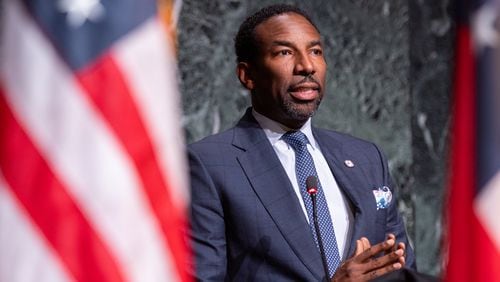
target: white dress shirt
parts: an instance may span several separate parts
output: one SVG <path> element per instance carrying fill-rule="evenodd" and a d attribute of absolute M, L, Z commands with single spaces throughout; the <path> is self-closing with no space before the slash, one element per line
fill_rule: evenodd
<path fill-rule="evenodd" d="M 311 126 L 311 119 L 309 119 L 300 130 L 300 131 L 306 135 L 310 143 L 307 148 L 313 159 L 321 186 L 323 190 L 332 220 L 340 255 L 342 259 L 346 258 L 350 242 L 350 235 L 352 228 L 353 217 L 352 212 L 347 204 L 347 200 L 341 191 L 326 160 L 321 151 L 312 133 Z M 297 180 L 295 166 L 295 152 L 285 141 L 281 139 L 282 135 L 288 131 L 292 130 L 281 124 L 268 118 L 253 110 L 252 113 L 255 118 L 263 129 L 287 174 L 290 181 L 298 198 L 307 221 L 309 221 L 304 203 Z"/>

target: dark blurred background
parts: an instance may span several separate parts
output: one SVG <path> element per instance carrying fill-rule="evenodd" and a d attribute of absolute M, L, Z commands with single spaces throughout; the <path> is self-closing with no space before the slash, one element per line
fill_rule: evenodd
<path fill-rule="evenodd" d="M 446 180 L 451 82 L 453 63 L 454 22 L 450 10 L 450 0 L 386 0 L 382 1 L 362 0 L 312 0 L 308 1 L 283 1 L 295 4 L 309 12 L 322 34 L 328 67 L 326 96 L 313 122 L 317 126 L 337 130 L 375 142 L 383 148 L 389 160 L 389 165 L 399 193 L 399 207 L 406 220 L 408 231 L 417 255 L 417 264 L 420 271 L 435 275 L 439 274 L 442 263 L 440 255 L 442 228 L 442 213 Z M 184 0 L 179 20 L 178 48 L 180 75 L 184 112 L 183 120 L 188 143 L 228 128 L 236 122 L 250 103 L 248 93 L 240 86 L 235 74 L 235 57 L 233 49 L 233 37 L 244 18 L 265 5 L 283 2 L 263 0 L 252 1 L 234 0 Z"/>

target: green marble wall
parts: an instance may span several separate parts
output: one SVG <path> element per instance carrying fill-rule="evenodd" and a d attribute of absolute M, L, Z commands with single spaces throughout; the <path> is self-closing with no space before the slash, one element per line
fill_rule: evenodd
<path fill-rule="evenodd" d="M 416 252 L 419 270 L 436 275 L 440 269 L 439 247 L 441 232 L 441 214 L 443 194 L 443 178 L 446 161 L 448 113 L 449 109 L 450 66 L 452 34 L 452 24 L 447 9 L 448 1 L 421 0 L 417 1 L 397 1 L 344 0 L 330 1 L 313 0 L 309 1 L 286 1 L 295 3 L 309 12 L 322 33 L 328 65 L 326 96 L 313 122 L 317 126 L 338 130 L 372 141 L 380 145 L 388 156 L 390 169 L 397 184 L 400 198 L 399 207 L 406 220 L 408 230 Z M 235 57 L 233 49 L 233 38 L 242 20 L 250 13 L 264 6 L 279 1 L 207 0 L 184 0 L 179 23 L 179 59 L 180 77 L 184 108 L 184 123 L 187 141 L 192 142 L 232 126 L 239 118 L 250 101 L 247 91 L 240 86 L 235 74 Z"/>

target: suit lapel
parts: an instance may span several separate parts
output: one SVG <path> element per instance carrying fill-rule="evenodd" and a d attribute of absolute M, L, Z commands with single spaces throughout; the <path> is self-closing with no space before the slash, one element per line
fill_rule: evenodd
<path fill-rule="evenodd" d="M 351 207 L 354 217 L 354 221 L 352 226 L 351 239 L 348 254 L 348 258 L 354 253 L 356 246 L 356 240 L 365 235 L 362 233 L 366 228 L 366 224 L 363 212 L 366 208 L 363 199 L 370 199 L 374 196 L 366 193 L 370 193 L 370 189 L 363 189 L 369 183 L 366 177 L 360 168 L 355 165 L 354 167 L 349 167 L 345 165 L 345 160 L 353 160 L 346 152 L 343 147 L 343 144 L 326 135 L 319 130 L 313 129 L 314 134 L 320 146 L 322 152 L 326 159 L 335 178 L 341 190 L 350 202 Z"/>
<path fill-rule="evenodd" d="M 310 232 L 309 227 L 292 186 L 276 154 L 264 133 L 248 110 L 244 117 L 239 123 L 236 128 L 233 145 L 246 151 L 238 157 L 239 163 L 247 176 L 256 194 L 286 240 L 297 256 L 318 280 L 323 273 L 321 258 Z"/>

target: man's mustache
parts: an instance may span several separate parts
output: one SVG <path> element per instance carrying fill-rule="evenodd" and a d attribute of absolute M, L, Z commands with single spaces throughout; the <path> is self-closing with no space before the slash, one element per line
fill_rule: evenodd
<path fill-rule="evenodd" d="M 291 85 L 289 88 L 289 90 L 300 87 L 301 84 L 308 83 L 314 83 L 320 92 L 321 90 L 321 86 L 317 79 L 312 75 L 307 75 L 300 81 Z"/>

